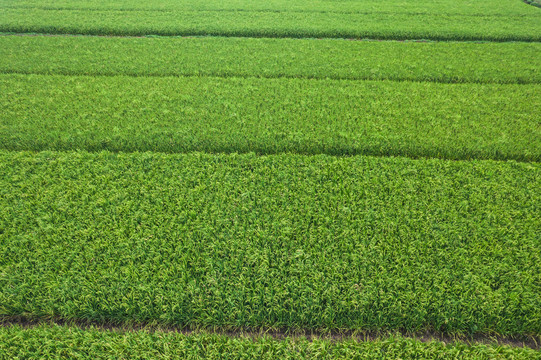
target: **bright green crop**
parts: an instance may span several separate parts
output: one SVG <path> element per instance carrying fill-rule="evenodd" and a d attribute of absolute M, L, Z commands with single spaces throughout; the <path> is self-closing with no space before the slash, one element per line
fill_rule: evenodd
<path fill-rule="evenodd" d="M 541 9 L 528 5 L 539 0 L 266 0 L 0 0 L 0 323 L 0 358 L 193 358 L 318 358 L 541 359 L 540 351 L 499 345 L 427 342 L 398 335 L 366 341 L 332 338 L 302 339 L 292 333 L 339 333 L 471 335 L 485 338 L 541 340 L 541 22 Z M 75 324 L 134 326 L 142 331 L 79 329 Z M 31 323 L 53 319 L 50 323 L 28 328 L 5 325 L 17 319 Z M 291 335 L 281 339 L 257 335 L 269 330 Z M 197 329 L 190 335 L 156 329 Z M 360 39 L 413 40 L 421 41 L 350 41 Z M 253 337 L 236 336 L 247 329 Z M 200 332 L 214 329 L 223 335 Z"/>
<path fill-rule="evenodd" d="M 539 161 L 541 157 L 541 130 L 538 116 L 541 112 L 541 85 L 449 84 L 406 82 L 288 79 L 169 77 L 106 77 L 19 75 L 0 75 L 0 148 L 12 150 L 87 150 L 183 152 L 197 151 L 214 152 L 255 152 L 261 154 L 285 153 L 349 155 L 359 154 L 384 156 L 431 157 L 455 159 L 514 159 L 524 161 Z"/>
<path fill-rule="evenodd" d="M 275 339 L 265 336 L 253 338 L 243 336 L 233 337 L 202 333 L 186 335 L 172 332 L 124 331 L 105 331 L 94 328 L 83 329 L 67 326 L 51 326 L 42 325 L 32 328 L 22 328 L 18 326 L 0 327 L 0 358 L 13 359 L 57 359 L 61 358 L 94 359 L 240 359 L 408 359 L 416 358 L 431 359 L 446 359 L 453 358 L 483 360 L 504 359 L 518 360 L 539 358 L 539 351 L 527 348 L 510 347 L 505 345 L 469 345 L 457 343 L 444 343 L 437 341 L 423 342 L 398 336 L 367 341 L 319 339 L 309 340 L 302 338 L 293 338 Z"/>
<path fill-rule="evenodd" d="M 119 38 L 85 37 L 0 36 L 0 73 L 17 73 L 83 75 L 180 76 L 259 77 L 273 78 L 280 77 L 332 79 L 378 79 L 424 81 L 451 83 L 475 82 L 480 83 L 541 83 L 541 43 L 501 43 L 419 42 L 319 40 L 297 39 L 208 38 Z"/>
<path fill-rule="evenodd" d="M 374 12 L 339 13 L 321 11 L 260 11 L 239 9 L 231 11 L 199 10 L 176 10 L 154 11 L 132 9 L 128 10 L 85 9 L 81 10 L 65 8 L 54 9 L 1 7 L 0 16 L 0 32 L 105 35 L 200 35 L 262 37 L 288 37 L 301 38 L 305 37 L 403 39 L 466 40 L 509 41 L 541 41 L 541 10 L 516 0 L 516 7 L 524 7 L 525 14 L 494 15 L 474 14 L 470 15 L 433 12 L 426 14 L 418 14 L 396 11 L 380 13 Z"/>
<path fill-rule="evenodd" d="M 541 335 L 541 168 L 539 164 L 485 161 L 414 160 L 399 158 L 304 156 L 289 154 L 276 156 L 135 153 L 129 154 L 70 152 L 66 153 L 48 152 L 34 153 L 0 152 L 0 162 L 0 314 L 44 318 L 79 319 L 117 323 L 125 321 L 223 328 L 266 327 L 295 329 L 434 330 L 446 333 Z"/>
<path fill-rule="evenodd" d="M 0 0 L 0 7 L 19 9 L 32 9 L 83 10 L 93 11 L 98 10 L 122 10 L 126 11 L 143 10 L 151 12 L 164 11 L 219 11 L 223 12 L 242 11 L 287 12 L 311 12 L 344 14 L 380 14 L 399 13 L 411 15 L 435 14 L 448 15 L 479 16 L 496 15 L 505 17 L 534 15 L 538 14 L 519 0 L 499 0 L 477 1 L 473 2 L 468 0 L 441 0 L 437 1 L 429 0 L 384 0 L 365 0 L 361 1 L 353 0 L 330 1 L 322 0 L 315 0 L 309 1 L 299 0 L 208 0 L 203 2 L 198 0 L 151 0 L 147 1 L 127 0 L 19 0 L 15 3 L 10 0 Z"/>

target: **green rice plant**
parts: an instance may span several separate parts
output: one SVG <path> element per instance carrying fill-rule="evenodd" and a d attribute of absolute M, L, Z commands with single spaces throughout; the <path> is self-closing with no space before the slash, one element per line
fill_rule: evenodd
<path fill-rule="evenodd" d="M 435 331 L 463 334 L 541 335 L 541 164 L 483 161 L 414 160 L 402 158 L 307 156 L 290 154 L 269 156 L 192 154 L 52 152 L 0 152 L 0 315 L 48 319 L 81 319 L 112 324 L 129 322 L 225 329 L 259 328 Z"/>
<path fill-rule="evenodd" d="M 522 6 L 528 9 L 529 13 L 518 15 L 473 15 L 451 14 L 447 15 L 437 12 L 415 15 L 398 11 L 383 13 L 343 13 L 292 11 L 247 11 L 243 10 L 223 11 L 194 10 L 164 11 L 133 10 L 67 9 L 15 8 L 4 7 L 0 13 L 0 32 L 136 36 L 145 35 L 208 35 L 217 36 L 319 38 L 342 38 L 409 39 L 507 41 L 541 41 L 541 13 L 537 8 L 529 6 L 517 0 L 517 6 Z"/>
<path fill-rule="evenodd" d="M 407 359 L 415 358 L 432 359 L 446 359 L 453 358 L 483 360 L 504 359 L 539 359 L 540 353 L 534 349 L 492 344 L 485 345 L 481 344 L 444 343 L 439 341 L 423 341 L 396 336 L 366 341 L 321 339 L 308 340 L 304 338 L 287 337 L 280 339 L 264 336 L 254 338 L 241 335 L 233 337 L 223 335 L 209 334 L 203 332 L 186 335 L 176 332 L 150 331 L 106 331 L 91 327 L 84 330 L 73 326 L 41 325 L 37 327 L 25 328 L 18 326 L 0 327 L 0 357 L 8 359 L 53 359 L 66 358 L 89 359 L 254 359 Z"/>
<path fill-rule="evenodd" d="M 15 3 L 10 0 L 0 0 L 0 7 L 17 9 L 82 10 L 92 11 L 101 10 L 115 10 L 130 11 L 137 10 L 153 12 L 164 11 L 230 11 L 297 12 L 324 12 L 341 14 L 345 13 L 376 14 L 400 13 L 411 15 L 435 14 L 448 15 L 479 16 L 496 15 L 508 17 L 537 14 L 518 0 L 494 0 L 473 2 L 466 0 L 441 0 L 436 2 L 429 0 L 404 1 L 400 0 L 369 0 L 357 1 L 353 0 L 333 1 L 316 0 L 312 1 L 296 0 L 268 0 L 264 1 L 242 0 L 210 0 L 203 2 L 196 0 L 152 0 L 143 2 L 135 0 L 19 0 Z"/>
<path fill-rule="evenodd" d="M 255 77 L 275 78 L 279 77 L 333 79 L 378 79 L 440 82 L 445 83 L 541 83 L 541 43 L 394 42 L 297 39 L 269 39 L 209 37 L 205 38 L 115 38 L 91 37 L 0 36 L 0 73 L 54 74 L 75 75 L 186 76 Z"/>
<path fill-rule="evenodd" d="M 541 112 L 541 86 L 537 84 L 520 85 L 506 84 L 448 84 L 409 82 L 296 79 L 219 78 L 203 77 L 136 77 L 122 76 L 108 77 L 17 75 L 0 75 L 0 148 L 11 150 L 27 150 L 152 151 L 172 153 L 202 151 L 215 153 L 254 152 L 261 154 L 285 153 L 347 155 L 359 154 L 385 156 L 429 157 L 453 159 L 513 159 L 523 161 L 539 161 L 541 157 L 541 130 L 538 116 Z"/>

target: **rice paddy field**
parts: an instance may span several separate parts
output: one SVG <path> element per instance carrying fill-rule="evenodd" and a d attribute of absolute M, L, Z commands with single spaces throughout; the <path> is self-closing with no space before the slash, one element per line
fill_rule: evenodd
<path fill-rule="evenodd" d="M 536 0 L 287 0 L 149 0 L 0 0 L 0 359 L 541 359 L 541 4 Z"/>

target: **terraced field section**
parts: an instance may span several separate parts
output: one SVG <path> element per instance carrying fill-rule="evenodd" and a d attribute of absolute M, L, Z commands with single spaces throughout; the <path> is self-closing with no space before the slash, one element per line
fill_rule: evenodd
<path fill-rule="evenodd" d="M 273 156 L 189 154 L 185 155 L 86 153 L 3 153 L 2 218 L 7 225 L 2 257 L 8 261 L 0 301 L 2 312 L 14 315 L 55 316 L 71 319 L 147 322 L 155 319 L 169 325 L 181 324 L 202 326 L 355 329 L 404 328 L 412 331 L 430 326 L 441 331 L 456 332 L 535 333 L 541 318 L 541 299 L 536 295 L 541 278 L 538 238 L 540 187 L 538 164 L 373 158 L 288 155 Z"/>
<path fill-rule="evenodd" d="M 147 38 L 64 36 L 0 36 L 1 53 L 0 73 L 87 76 L 176 77 L 195 77 L 279 78 L 334 80 L 383 80 L 446 83 L 513 84 L 541 84 L 540 66 L 541 43 L 512 42 L 500 43 L 442 42 L 354 41 L 330 39 L 276 39 L 212 37 L 161 37 Z"/>
<path fill-rule="evenodd" d="M 129 1 L 82 1 L 78 0 L 54 1 L 35 0 L 14 2 L 9 0 L 3 0 L 0 4 L 3 8 L 0 18 L 0 32 L 42 32 L 60 34 L 68 33 L 102 35 L 213 35 L 263 37 L 295 37 L 360 38 L 456 40 L 519 41 L 541 41 L 541 14 L 535 8 L 517 0 L 493 0 L 484 2 L 464 0 L 418 1 L 388 0 L 383 2 L 375 0 L 365 1 L 307 1 L 303 0 L 287 1 L 212 1 L 202 3 L 198 1 L 168 1 L 154 0 L 147 2 Z"/>
<path fill-rule="evenodd" d="M 533 359 L 541 356 L 541 9 L 518 0 L 462 1 L 167 1 L 0 0 L 0 189 L 0 358 L 324 358 Z"/>

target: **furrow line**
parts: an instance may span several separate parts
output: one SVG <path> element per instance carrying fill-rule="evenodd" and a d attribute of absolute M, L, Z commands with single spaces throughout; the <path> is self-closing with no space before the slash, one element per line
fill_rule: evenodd
<path fill-rule="evenodd" d="M 398 336 L 423 342 L 438 341 L 449 343 L 462 343 L 468 345 L 480 344 L 491 345 L 502 345 L 539 350 L 541 346 L 541 337 L 533 335 L 519 335 L 513 336 L 496 334 L 484 334 L 480 333 L 470 336 L 458 334 L 449 334 L 431 330 L 419 331 L 409 331 L 402 329 L 391 331 L 358 330 L 354 331 L 350 330 L 299 329 L 253 328 L 246 327 L 230 328 L 217 327 L 205 328 L 175 326 L 156 323 L 127 323 L 56 318 L 47 319 L 36 317 L 6 316 L 0 316 L 0 327 L 20 326 L 24 328 L 31 328 L 44 325 L 70 326 L 85 330 L 90 329 L 98 329 L 102 331 L 128 332 L 139 331 L 172 333 L 180 333 L 186 335 L 195 335 L 203 333 L 219 335 L 235 338 L 246 338 L 257 339 L 263 337 L 271 337 L 278 340 L 288 338 L 304 338 L 311 342 L 320 339 L 335 341 L 351 340 L 362 341 L 372 341 L 393 336 Z"/>
<path fill-rule="evenodd" d="M 119 31 L 108 29 L 89 29 L 79 33 L 75 28 L 56 28 L 52 26 L 41 27 L 37 26 L 30 29 L 22 28 L 7 27 L 0 24 L 0 36 L 10 35 L 27 36 L 75 36 L 129 38 L 174 38 L 205 37 L 271 39 L 303 39 L 369 41 L 425 42 L 483 43 L 541 43 L 541 38 L 534 38 L 527 36 L 522 36 L 495 38 L 486 38 L 467 35 L 463 36 L 433 35 L 429 37 L 422 37 L 397 34 L 375 34 L 370 31 L 353 37 L 353 34 L 335 35 L 322 31 L 313 32 L 309 31 L 276 33 L 264 31 L 259 32 L 231 31 L 181 30 L 172 32 L 166 31 L 160 31 L 150 32 L 134 30 L 125 30 Z"/>
<path fill-rule="evenodd" d="M 191 39 L 197 38 L 202 39 L 206 39 L 213 38 L 217 39 L 221 38 L 226 39 L 249 39 L 252 37 L 246 36 L 232 36 L 210 35 L 146 35 L 111 35 L 89 34 L 63 33 L 13 32 L 0 32 L 0 37 L 52 37 L 67 38 L 71 37 L 80 38 L 112 38 L 127 39 L 131 38 L 138 39 Z M 404 43 L 446 43 L 469 44 L 487 44 L 492 43 L 495 41 L 481 40 L 441 40 L 425 39 L 421 38 L 417 39 L 402 39 L 404 40 L 392 39 L 362 38 L 335 38 L 313 37 L 298 37 L 294 38 L 286 38 L 290 40 L 330 41 L 343 41 L 366 42 L 381 42 Z M 533 43 L 530 41 L 504 41 L 504 43 Z M 254 37 L 254 39 L 262 39 L 276 40 L 276 38 L 270 37 Z"/>
<path fill-rule="evenodd" d="M 385 11 L 347 11 L 325 10 L 306 10 L 284 9 L 252 9 L 232 8 L 204 9 L 206 8 L 196 9 L 169 9 L 147 8 L 109 8 L 63 7 L 41 6 L 2 6 L 1 9 L 24 9 L 33 10 L 56 11 L 87 11 L 92 12 L 107 11 L 130 12 L 136 11 L 155 12 L 167 13 L 198 12 L 230 12 L 234 13 L 239 12 L 266 13 L 307 13 L 330 14 L 368 15 L 395 15 L 397 12 Z M 464 13 L 442 13 L 437 15 L 448 16 L 479 17 L 502 17 L 507 18 L 511 17 L 516 18 L 533 17 L 537 17 L 537 14 L 496 14 L 474 13 L 470 14 Z M 426 12 L 412 12 L 407 11 L 399 13 L 402 15 L 417 16 L 429 15 L 433 17 L 434 13 Z"/>
<path fill-rule="evenodd" d="M 6 70 L 0 70 L 0 74 L 8 75 L 12 74 L 17 75 L 63 76 L 76 77 L 105 77 L 109 78 L 113 77 L 150 78 L 204 78 L 227 79 L 292 79 L 307 80 L 336 81 L 354 81 L 387 82 L 426 83 L 447 84 L 451 85 L 456 84 L 474 84 L 485 85 L 489 84 L 500 85 L 526 85 L 541 84 L 541 82 L 536 80 L 531 81 L 522 79 L 518 81 L 493 81 L 489 80 L 483 81 L 473 81 L 462 79 L 398 78 L 390 77 L 363 77 L 333 76 L 327 77 L 283 74 L 281 75 L 254 75 L 238 73 L 190 73 L 186 74 L 170 73 L 161 74 L 153 73 L 144 74 L 138 73 L 119 73 L 115 72 L 91 73 L 63 72 L 50 72 Z"/>

